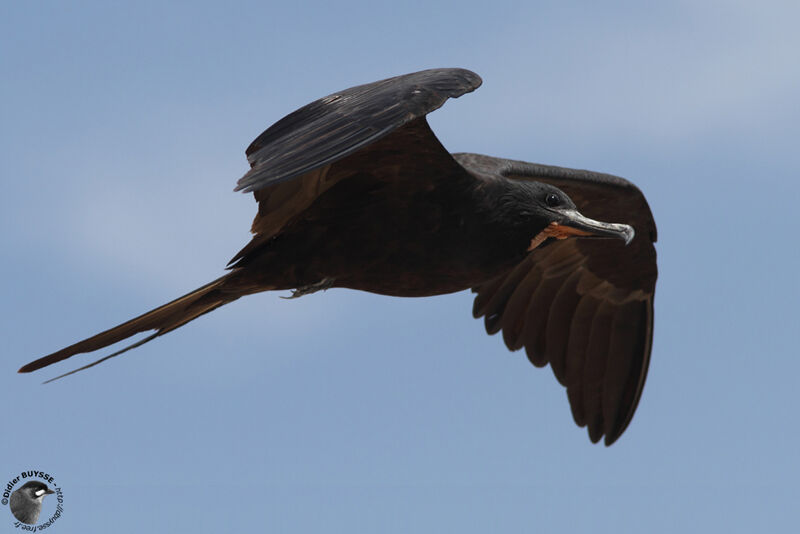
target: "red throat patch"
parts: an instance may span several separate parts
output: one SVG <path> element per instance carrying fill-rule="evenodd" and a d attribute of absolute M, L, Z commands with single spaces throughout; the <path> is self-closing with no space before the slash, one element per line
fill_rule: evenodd
<path fill-rule="evenodd" d="M 527 251 L 532 251 L 544 242 L 548 238 L 553 238 L 562 240 L 572 236 L 587 236 L 591 235 L 590 233 L 585 231 L 576 229 L 571 227 L 559 224 L 555 222 L 551 222 L 549 225 L 532 239 Z"/>

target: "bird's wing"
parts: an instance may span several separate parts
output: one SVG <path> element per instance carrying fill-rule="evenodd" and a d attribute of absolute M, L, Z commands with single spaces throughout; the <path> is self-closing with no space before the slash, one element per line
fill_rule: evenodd
<path fill-rule="evenodd" d="M 239 262 L 280 231 L 283 226 L 311 205 L 316 198 L 341 180 L 377 165 L 401 164 L 409 168 L 423 161 L 432 175 L 446 175 L 445 168 L 460 167 L 438 141 L 423 117 L 441 106 L 448 98 L 460 96 L 477 88 L 482 81 L 475 73 L 461 69 L 434 69 L 404 75 L 340 91 L 305 106 L 283 118 L 260 135 L 246 151 L 252 169 L 238 181 L 237 190 L 252 191 L 260 207 L 250 230 L 257 236 L 232 259 L 229 265 Z"/>
<path fill-rule="evenodd" d="M 255 191 L 310 172 L 341 159 L 374 142 L 414 119 L 422 117 L 439 108 L 449 98 L 456 98 L 479 87 L 482 79 L 474 73 L 463 69 L 432 69 L 395 77 L 347 89 L 322 98 L 303 107 L 281 119 L 256 138 L 245 152 L 252 168 L 238 181 L 236 190 Z"/>
<path fill-rule="evenodd" d="M 574 419 L 579 426 L 588 426 L 589 438 L 595 443 L 605 434 L 605 444 L 610 445 L 623 433 L 633 416 L 645 382 L 651 351 L 653 331 L 653 302 L 657 273 L 655 248 L 656 226 L 646 199 L 638 188 L 623 178 L 598 173 L 463 154 L 454 157 L 467 168 L 498 173 L 512 179 L 532 180 L 553 184 L 570 196 L 583 214 L 594 219 L 630 224 L 637 233 L 628 247 L 618 240 L 594 239 L 570 239 L 548 243 L 532 252 L 526 259 L 504 275 L 473 289 L 476 294 L 473 312 L 476 318 L 484 316 L 487 333 L 494 334 L 502 329 L 504 341 L 511 351 L 525 347 L 529 360 L 538 367 L 550 364 L 559 382 L 566 387 Z"/>

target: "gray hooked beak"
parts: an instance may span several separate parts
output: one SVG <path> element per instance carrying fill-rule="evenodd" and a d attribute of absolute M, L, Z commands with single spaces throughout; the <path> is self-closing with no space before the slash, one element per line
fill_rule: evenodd
<path fill-rule="evenodd" d="M 556 223 L 560 231 L 567 237 L 572 235 L 590 237 L 595 237 L 618 238 L 624 240 L 626 245 L 630 244 L 634 237 L 635 233 L 634 229 L 630 225 L 618 223 L 607 223 L 591 219 L 574 210 L 565 210 L 560 213 L 565 217 L 560 223 Z"/>

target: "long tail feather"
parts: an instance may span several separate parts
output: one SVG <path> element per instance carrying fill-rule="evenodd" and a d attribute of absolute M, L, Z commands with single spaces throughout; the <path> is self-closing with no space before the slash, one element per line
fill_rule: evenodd
<path fill-rule="evenodd" d="M 29 363 L 20 368 L 18 372 L 25 373 L 37 370 L 68 358 L 76 354 L 92 352 L 118 342 L 145 331 L 156 330 L 153 334 L 101 359 L 48 381 L 48 382 L 91 367 L 136 347 L 140 346 L 189 322 L 223 305 L 238 299 L 241 293 L 220 290 L 232 274 L 228 274 L 181 297 L 124 323 Z"/>

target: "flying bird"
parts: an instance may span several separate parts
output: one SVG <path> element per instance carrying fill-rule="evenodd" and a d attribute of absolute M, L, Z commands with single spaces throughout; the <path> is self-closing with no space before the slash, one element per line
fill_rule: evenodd
<path fill-rule="evenodd" d="M 47 495 L 56 493 L 53 490 L 49 489 L 47 485 L 39 481 L 35 480 L 26 483 L 12 493 L 9 500 L 9 505 L 12 513 L 16 519 L 24 523 L 33 525 L 37 523 L 41 511 L 43 498 Z"/>
<path fill-rule="evenodd" d="M 482 82 L 478 74 L 462 69 L 433 69 L 403 75 L 336 92 L 300 108 L 272 125 L 252 142 L 245 152 L 251 169 L 237 182 L 236 190 L 253 193 L 258 205 L 250 242 L 229 261 L 228 273 L 188 294 L 129 321 L 25 365 L 19 371 L 28 373 L 78 354 L 95 351 L 145 331 L 155 331 L 140 341 L 62 376 L 82 370 L 148 342 L 245 295 L 272 290 L 291 290 L 294 297 L 337 286 L 392 296 L 417 297 L 445 294 L 470 289 L 476 293 L 472 315 L 483 318 L 489 335 L 502 331 L 505 344 L 512 351 L 523 348 L 535 367 L 550 366 L 567 393 L 575 423 L 587 427 L 591 442 L 613 443 L 626 429 L 638 404 L 647 373 L 653 334 L 653 303 L 656 278 L 655 224 L 645 197 L 635 185 L 617 176 L 465 153 L 449 154 L 430 129 L 425 117 L 446 101 L 477 89 Z"/>

